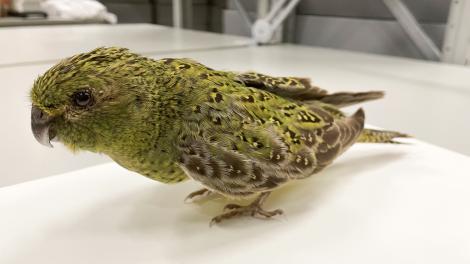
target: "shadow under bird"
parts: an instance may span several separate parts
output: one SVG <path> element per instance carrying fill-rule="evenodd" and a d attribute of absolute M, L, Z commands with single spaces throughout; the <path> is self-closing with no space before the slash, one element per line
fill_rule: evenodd
<path fill-rule="evenodd" d="M 254 201 L 247 206 L 228 204 L 225 212 L 213 218 L 211 223 L 218 223 L 226 219 L 244 215 L 267 218 L 283 213 L 281 209 L 267 211 L 261 206 L 272 191 L 292 181 L 306 178 L 320 171 L 356 142 L 395 143 L 394 138 L 407 136 L 398 132 L 364 129 L 364 111 L 360 109 L 348 117 L 338 108 L 383 97 L 383 92 L 331 93 L 312 85 L 308 79 L 292 77 L 273 77 L 253 72 L 241 73 L 214 70 L 190 59 L 177 59 L 169 58 L 156 60 L 135 54 L 124 48 L 111 47 L 97 49 L 68 58 L 55 65 L 36 80 L 30 94 L 32 102 L 31 123 L 34 136 L 42 145 L 51 146 L 50 140 L 56 139 L 73 150 L 84 150 L 106 154 L 122 166 L 152 179 L 166 183 L 175 183 L 193 178 L 205 187 L 188 195 L 187 200 L 194 201 L 214 193 L 233 198 L 248 198 L 256 195 Z"/>

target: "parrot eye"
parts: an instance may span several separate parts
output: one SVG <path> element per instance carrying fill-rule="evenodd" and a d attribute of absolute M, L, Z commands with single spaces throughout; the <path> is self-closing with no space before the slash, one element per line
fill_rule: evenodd
<path fill-rule="evenodd" d="M 73 96 L 74 103 L 78 106 L 79 106 L 83 107 L 88 105 L 92 102 L 92 98 L 90 93 L 87 91 L 82 91 L 75 93 Z"/>

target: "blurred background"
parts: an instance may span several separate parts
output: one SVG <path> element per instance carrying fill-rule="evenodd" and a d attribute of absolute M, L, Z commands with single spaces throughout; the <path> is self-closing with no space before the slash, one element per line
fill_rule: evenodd
<path fill-rule="evenodd" d="M 1 104 L 2 120 L 0 135 L 4 141 L 0 155 L 0 187 L 36 179 L 109 161 L 106 157 L 89 153 L 71 154 L 57 143 L 54 149 L 46 149 L 35 142 L 29 127 L 30 103 L 27 95 L 35 78 L 63 58 L 101 46 L 122 46 L 149 57 L 192 57 L 214 68 L 241 71 L 254 70 L 274 75 L 310 77 L 314 84 L 331 91 L 354 90 L 385 90 L 388 96 L 383 100 L 366 104 L 367 122 L 372 125 L 402 131 L 413 135 L 419 139 L 470 156 L 470 140 L 466 137 L 470 131 L 469 113 L 470 91 L 470 0 L 218 0 L 21 0 L 0 0 L 0 86 L 7 99 Z"/>
<path fill-rule="evenodd" d="M 437 0 L 411 0 L 393 1 L 359 0 L 348 1 L 340 0 L 303 0 L 298 2 L 291 10 L 281 26 L 282 34 L 276 41 L 306 45 L 327 47 L 413 58 L 431 58 L 423 53 L 426 45 L 424 39 L 432 41 L 433 48 L 442 50 L 446 41 L 448 51 L 453 48 L 454 40 L 446 37 L 446 31 L 451 34 L 450 30 L 458 31 L 460 14 L 465 7 L 465 1 Z M 1 0 L 2 15 L 0 26 L 50 25 L 57 24 L 112 23 L 147 23 L 170 26 L 174 25 L 176 21 L 180 21 L 178 26 L 189 29 L 251 37 L 251 27 L 243 20 L 246 15 L 253 21 L 257 18 L 261 18 L 269 12 L 269 3 L 277 1 L 241 0 L 237 1 L 227 0 L 104 0 L 99 1 L 109 13 L 105 14 L 90 1 L 44 0 Z M 451 58 L 444 58 L 448 61 L 465 64 L 467 59 L 461 61 Z M 425 36 L 420 40 L 416 26 L 420 27 Z M 176 13 L 173 7 L 174 2 L 181 2 Z M 453 22 L 455 27 L 449 27 L 447 22 Z M 453 8 L 452 16 L 448 15 Z M 410 31 L 416 35 L 411 37 Z M 407 17 L 409 11 L 411 18 Z"/>

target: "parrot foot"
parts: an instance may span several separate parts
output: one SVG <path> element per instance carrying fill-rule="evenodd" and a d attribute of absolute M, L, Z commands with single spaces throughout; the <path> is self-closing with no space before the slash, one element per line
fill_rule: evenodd
<path fill-rule="evenodd" d="M 202 188 L 201 190 L 195 191 L 191 193 L 185 198 L 184 202 L 187 203 L 192 203 L 200 201 L 214 193 L 210 190 L 205 188 Z"/>
<path fill-rule="evenodd" d="M 235 204 L 228 204 L 224 207 L 224 211 L 229 211 L 215 217 L 211 220 L 210 225 L 217 224 L 225 220 L 238 217 L 245 216 L 250 216 L 263 219 L 268 219 L 274 216 L 283 214 L 283 212 L 280 208 L 272 211 L 267 211 L 262 208 L 261 207 L 271 192 L 266 192 L 261 194 L 250 204 L 246 206 Z"/>

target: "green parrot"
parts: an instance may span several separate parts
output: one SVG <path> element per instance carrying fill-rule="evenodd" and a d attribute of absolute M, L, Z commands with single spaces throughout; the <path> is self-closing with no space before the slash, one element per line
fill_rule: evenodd
<path fill-rule="evenodd" d="M 245 215 L 263 218 L 269 218 L 282 213 L 280 209 L 269 211 L 261 206 L 272 191 L 292 181 L 306 178 L 319 172 L 356 142 L 396 143 L 395 138 L 407 136 L 399 132 L 364 129 L 364 111 L 360 109 L 348 117 L 338 108 L 383 97 L 383 92 L 331 93 L 312 85 L 308 79 L 292 77 L 273 77 L 253 72 L 241 73 L 214 70 L 190 59 L 180 59 L 168 58 L 156 60 L 138 55 L 124 48 L 103 47 L 65 59 L 51 68 L 35 81 L 30 94 L 32 103 L 31 124 L 34 136 L 42 145 L 51 146 L 50 140 L 56 139 L 72 150 L 83 150 L 105 154 L 125 168 L 164 183 L 178 183 L 190 178 L 202 184 L 204 188 L 189 195 L 187 201 L 196 201 L 213 193 L 232 198 L 256 198 L 249 205 L 228 204 L 223 213 L 213 218 L 211 223 L 218 223 L 226 219 Z"/>

